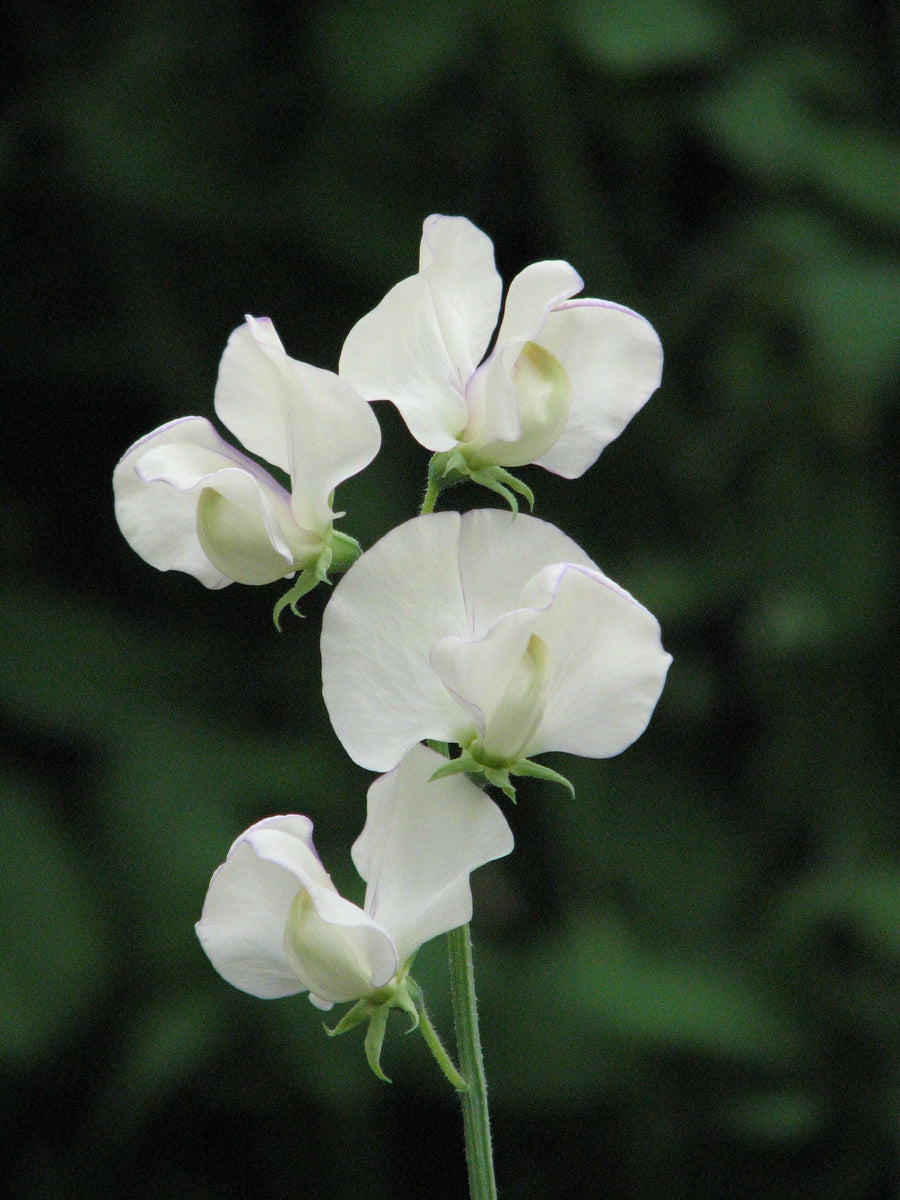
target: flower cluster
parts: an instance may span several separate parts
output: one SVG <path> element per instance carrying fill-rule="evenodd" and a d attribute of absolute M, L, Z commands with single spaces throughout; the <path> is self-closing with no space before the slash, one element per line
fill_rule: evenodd
<path fill-rule="evenodd" d="M 320 1009 L 355 1001 L 333 1033 L 367 1021 L 366 1052 L 377 1074 L 388 1012 L 407 1011 L 452 1079 L 455 1075 L 429 1023 L 409 965 L 423 942 L 468 922 L 472 914 L 470 871 L 513 850 L 508 822 L 484 788 L 492 784 L 512 798 L 517 775 L 571 784 L 534 758 L 552 750 L 596 758 L 618 755 L 643 732 L 658 701 L 669 663 L 655 618 L 559 529 L 517 511 L 516 495 L 534 497 L 509 469 L 534 463 L 568 479 L 582 475 L 659 384 L 662 358 L 659 340 L 647 321 L 621 305 L 575 297 L 583 283 L 567 262 L 536 262 L 513 279 L 489 354 L 502 294 L 490 240 L 464 218 L 432 216 L 424 224 L 418 273 L 398 283 L 346 337 L 337 374 L 288 358 L 270 320 L 250 318 L 232 334 L 222 358 L 215 394 L 215 413 L 248 450 L 283 473 L 290 487 L 226 442 L 203 416 L 175 420 L 135 443 L 115 468 L 117 521 L 130 545 L 152 566 L 189 572 L 208 588 L 296 579 L 276 606 L 276 616 L 333 571 L 345 571 L 324 612 L 321 643 L 324 699 L 336 734 L 355 763 L 382 774 L 369 788 L 366 823 L 351 852 L 366 887 L 362 907 L 340 896 L 316 853 L 307 816 L 264 818 L 239 837 L 212 879 L 196 932 L 210 960 L 225 980 L 255 996 L 269 999 L 305 991 Z M 381 437 L 370 402 L 394 402 L 414 438 L 433 452 L 423 513 L 393 530 L 363 554 L 353 538 L 335 529 L 334 489 L 374 459 Z M 432 511 L 440 490 L 465 479 L 503 495 L 513 510 Z"/>

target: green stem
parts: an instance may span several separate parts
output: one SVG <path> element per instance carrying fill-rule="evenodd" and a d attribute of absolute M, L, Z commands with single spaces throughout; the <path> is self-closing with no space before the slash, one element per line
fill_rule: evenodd
<path fill-rule="evenodd" d="M 468 1088 L 461 1095 L 470 1195 L 470 1200 L 496 1200 L 496 1188 L 492 1154 L 486 1080 L 483 1066 L 478 1024 L 470 932 L 467 924 L 447 933 L 452 997 L 459 1063 Z"/>
<path fill-rule="evenodd" d="M 437 498 L 441 489 L 439 484 L 434 479 L 431 471 L 429 470 L 427 489 L 421 506 L 420 515 L 429 514 L 433 512 Z"/>
<path fill-rule="evenodd" d="M 416 1007 L 419 1020 L 419 1029 L 436 1061 L 447 1078 L 456 1091 L 463 1093 L 468 1090 L 468 1084 L 455 1067 L 431 1022 L 424 1005 L 420 1002 Z"/>

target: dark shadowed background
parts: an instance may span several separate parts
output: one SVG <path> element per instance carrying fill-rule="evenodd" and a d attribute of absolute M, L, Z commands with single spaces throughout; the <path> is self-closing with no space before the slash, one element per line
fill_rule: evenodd
<path fill-rule="evenodd" d="M 114 525 L 110 480 L 116 459 L 136 437 L 181 414 L 211 415 L 218 356 L 245 312 L 273 317 L 290 355 L 334 369 L 348 328 L 415 266 L 422 219 L 432 211 L 466 215 L 492 236 L 505 280 L 534 259 L 565 257 L 584 275 L 587 294 L 629 304 L 655 323 L 667 353 L 663 388 L 580 482 L 525 468 L 541 516 L 558 523 L 659 617 L 675 665 L 648 734 L 616 761 L 551 760 L 579 792 L 522 784 L 513 857 L 476 875 L 476 952 L 502 1196 L 677 1200 L 878 1199 L 900 1195 L 900 798 L 898 794 L 897 409 L 900 351 L 898 8 L 872 0 L 572 0 L 275 3 L 119 0 L 86 7 L 3 0 L 0 266 L 5 388 L 0 473 L 0 698 L 0 1073 L 3 1182 L 14 1198 L 452 1198 L 466 1190 L 457 1102 L 418 1038 L 388 1037 L 388 1088 L 369 1074 L 357 1035 L 329 1042 L 306 998 L 264 1003 L 227 988 L 204 959 L 193 933 L 210 873 L 244 826 L 269 813 L 300 810 L 315 819 L 318 848 L 339 886 L 362 898 L 349 858 L 370 776 L 348 762 L 329 727 L 319 691 L 318 626 L 325 597 L 317 592 L 278 637 L 269 616 L 279 588 L 206 591 L 190 577 L 155 572 L 130 551 Z M 388 406 L 378 406 L 385 446 L 372 468 L 339 491 L 347 528 L 367 546 L 417 509 L 428 458 Z M 442 945 L 431 946 L 417 969 L 438 1027 L 450 1031 Z M 440 501 L 465 508 L 493 501 L 487 493 L 462 488 Z"/>

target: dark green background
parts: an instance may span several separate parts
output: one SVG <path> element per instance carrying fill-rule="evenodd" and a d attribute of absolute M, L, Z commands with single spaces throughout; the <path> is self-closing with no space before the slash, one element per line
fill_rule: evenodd
<path fill-rule="evenodd" d="M 389 1088 L 370 1075 L 356 1034 L 331 1043 L 306 999 L 264 1003 L 229 989 L 211 970 L 192 934 L 210 874 L 239 830 L 267 813 L 302 810 L 316 821 L 318 847 L 339 885 L 360 899 L 348 849 L 362 825 L 368 776 L 348 762 L 328 725 L 319 690 L 318 593 L 279 638 L 269 619 L 278 588 L 206 591 L 190 577 L 153 572 L 127 548 L 113 521 L 110 479 L 115 460 L 136 437 L 181 414 L 210 415 L 218 355 L 245 312 L 272 316 L 291 355 L 333 369 L 349 326 L 415 266 L 421 220 L 432 211 L 465 214 L 492 236 L 505 280 L 536 258 L 570 259 L 594 295 L 631 305 L 654 322 L 668 353 L 663 388 L 581 482 L 525 469 L 542 517 L 555 521 L 659 617 L 675 666 L 647 735 L 608 764 L 551 757 L 579 793 L 522 785 L 513 857 L 476 875 L 477 966 L 503 1197 L 768 1198 L 897 1196 L 900 1122 L 900 914 L 897 571 L 900 152 L 897 134 L 898 9 L 888 2 L 672 0 L 364 3 L 115 2 L 85 7 L 3 3 L 0 265 L 5 388 L 1 448 L 2 645 L 0 1067 L 3 1174 L 15 1198 L 460 1197 L 465 1191 L 458 1106 L 418 1038 L 388 1038 Z M 346 528 L 368 545 L 417 509 L 427 460 L 391 409 L 379 405 L 385 445 L 373 468 L 340 490 Z M 431 947 L 418 969 L 437 1025 L 449 1033 L 442 946 Z M 462 488 L 443 500 L 468 508 L 491 498 Z"/>

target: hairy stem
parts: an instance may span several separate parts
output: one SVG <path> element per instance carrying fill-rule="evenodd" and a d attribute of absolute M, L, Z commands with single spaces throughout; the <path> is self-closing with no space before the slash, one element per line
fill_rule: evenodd
<path fill-rule="evenodd" d="M 492 1153 L 486 1079 L 484 1072 L 479 1034 L 472 954 L 469 926 L 465 925 L 447 933 L 453 1009 L 460 1070 L 468 1088 L 461 1095 L 470 1195 L 471 1200 L 497 1200 Z"/>

